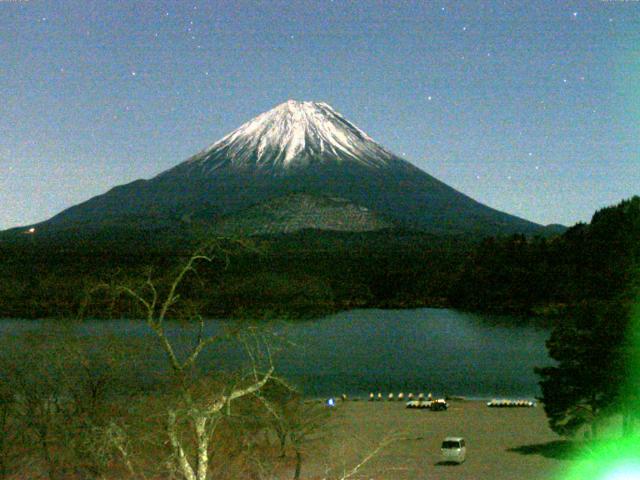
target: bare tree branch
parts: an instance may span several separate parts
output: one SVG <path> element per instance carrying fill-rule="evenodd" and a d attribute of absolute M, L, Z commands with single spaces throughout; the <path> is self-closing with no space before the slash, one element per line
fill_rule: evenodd
<path fill-rule="evenodd" d="M 211 257 L 196 254 L 191 257 L 187 263 L 178 274 L 171 285 L 169 292 L 161 308 L 157 321 L 160 325 L 164 320 L 167 312 L 170 306 L 174 304 L 179 299 L 179 295 L 175 294 L 176 290 L 181 283 L 185 275 L 189 272 L 194 270 L 193 266 L 196 261 L 203 260 L 209 262 L 213 260 Z"/>
<path fill-rule="evenodd" d="M 197 478 L 178 437 L 177 426 L 176 413 L 173 409 L 168 412 L 168 436 L 182 474 L 188 480 L 201 480 Z"/>
<path fill-rule="evenodd" d="M 205 322 L 201 315 L 190 313 L 189 318 L 197 322 L 197 336 L 187 353 L 179 358 L 175 347 L 167 333 L 164 322 L 174 306 L 180 299 L 180 286 L 190 272 L 198 275 L 195 267 L 198 262 L 211 262 L 215 259 L 224 261 L 224 268 L 229 267 L 231 250 L 217 239 L 208 248 L 193 254 L 178 271 L 166 290 L 159 290 L 149 269 L 144 285 L 139 288 L 124 285 L 109 288 L 116 293 L 127 295 L 144 308 L 146 323 L 159 341 L 167 356 L 173 371 L 179 376 L 182 401 L 186 402 L 186 408 L 181 411 L 174 406 L 168 409 L 167 422 L 167 435 L 176 471 L 186 480 L 207 480 L 210 460 L 209 449 L 216 427 L 225 413 L 230 414 L 231 403 L 246 396 L 257 394 L 274 376 L 271 347 L 253 328 L 238 337 L 244 347 L 251 364 L 250 372 L 229 390 L 223 390 L 222 395 L 214 398 L 194 398 L 192 386 L 188 382 L 187 371 L 195 365 L 199 357 L 206 348 L 225 338 L 227 334 L 205 335 Z M 269 367 L 264 374 L 259 372 L 259 361 L 266 359 Z M 192 432 L 188 441 L 183 436 L 187 423 Z M 233 239 L 230 244 L 244 247 L 247 243 Z M 191 447 L 192 439 L 195 439 L 195 453 Z M 184 423 L 185 415 L 189 422 Z"/>
<path fill-rule="evenodd" d="M 385 448 L 392 443 L 398 441 L 401 437 L 397 434 L 392 434 L 382 439 L 382 441 L 371 451 L 356 465 L 348 472 L 343 473 L 339 480 L 346 480 L 352 477 L 357 474 L 359 470 L 363 467 L 370 461 L 378 455 L 381 450 Z"/>

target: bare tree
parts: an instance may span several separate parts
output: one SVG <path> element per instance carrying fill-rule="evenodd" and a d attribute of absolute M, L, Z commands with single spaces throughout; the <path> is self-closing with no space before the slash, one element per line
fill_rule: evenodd
<path fill-rule="evenodd" d="M 121 384 L 123 368 L 118 357 L 119 343 L 109 339 L 87 339 L 74 334 L 73 328 L 52 322 L 47 324 L 41 332 L 24 335 L 3 345 L 0 363 L 0 477 L 9 470 L 38 472 L 52 479 L 78 475 L 84 478 L 99 478 L 114 465 L 110 464 L 116 449 L 104 450 L 101 446 L 102 430 L 122 412 L 115 397 L 122 396 L 125 390 Z M 131 354 L 127 356 L 127 369 L 132 370 Z M 121 358 L 129 352 L 121 352 Z"/>
<path fill-rule="evenodd" d="M 8 477 L 9 469 L 16 452 L 12 449 L 16 435 L 15 427 L 12 423 L 15 413 L 16 400 L 14 392 L 0 371 L 0 480 Z"/>
<path fill-rule="evenodd" d="M 390 445 L 407 437 L 397 432 L 393 432 L 385 436 L 375 445 L 368 450 L 355 465 L 349 467 L 343 466 L 342 470 L 337 473 L 333 473 L 332 468 L 328 467 L 326 471 L 325 480 L 346 480 L 354 478 L 363 468 L 375 458 L 380 455 L 381 452 Z"/>
<path fill-rule="evenodd" d="M 266 389 L 257 395 L 266 408 L 267 412 L 267 419 L 266 423 L 275 433 L 279 443 L 280 458 L 284 458 L 286 454 L 286 447 L 288 442 L 295 456 L 294 480 L 300 480 L 303 457 L 313 443 L 321 439 L 323 435 L 327 433 L 327 423 L 330 417 L 330 411 L 326 406 L 316 401 L 306 401 L 301 394 L 290 387 L 279 383 L 268 385 Z"/>
<path fill-rule="evenodd" d="M 144 284 L 138 288 L 122 285 L 116 287 L 117 293 L 126 295 L 135 300 L 143 309 L 146 323 L 164 351 L 179 390 L 179 401 L 168 407 L 166 414 L 166 433 L 171 452 L 171 463 L 180 476 L 187 480 L 208 480 L 210 470 L 210 450 L 215 431 L 222 419 L 230 414 L 232 403 L 255 394 L 274 378 L 274 369 L 269 342 L 253 329 L 241 330 L 235 333 L 242 341 L 251 364 L 249 371 L 230 385 L 224 385 L 216 391 L 206 388 L 198 388 L 198 382 L 192 374 L 201 352 L 226 338 L 225 334 L 206 335 L 204 318 L 193 311 L 186 313 L 187 320 L 195 321 L 198 329 L 194 343 L 184 352 L 178 352 L 175 343 L 167 332 L 166 322 L 171 315 L 181 314 L 175 307 L 181 299 L 180 288 L 187 276 L 196 274 L 196 264 L 220 261 L 225 265 L 229 263 L 228 251 L 217 242 L 214 246 L 192 255 L 180 269 L 164 291 L 156 285 L 150 274 Z"/>
<path fill-rule="evenodd" d="M 294 403 L 286 413 L 288 420 L 289 436 L 295 455 L 296 461 L 294 475 L 294 480 L 299 480 L 301 473 L 303 456 L 312 440 L 318 440 L 318 432 L 325 424 L 328 419 L 328 411 L 326 407 L 317 403 L 306 402 L 300 399 L 298 402 Z"/>

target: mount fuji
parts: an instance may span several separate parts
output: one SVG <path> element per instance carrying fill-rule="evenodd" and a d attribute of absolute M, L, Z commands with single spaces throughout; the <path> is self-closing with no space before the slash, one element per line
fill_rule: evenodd
<path fill-rule="evenodd" d="M 327 104 L 289 100 L 256 117 L 194 156 L 148 180 L 139 180 L 120 186 L 66 210 L 35 227 L 40 231 L 128 224 L 147 226 L 162 224 L 183 224 L 198 220 L 214 226 L 222 222 L 229 232 L 229 223 L 238 218 L 240 223 L 248 223 L 242 212 L 264 211 L 259 205 L 272 205 L 265 209 L 271 212 L 276 207 L 283 217 L 303 203 L 306 214 L 292 213 L 299 228 L 332 229 L 331 225 L 340 225 L 343 230 L 350 230 L 350 217 L 317 220 L 309 211 L 313 211 L 314 197 L 320 205 L 337 198 L 339 207 L 322 210 L 339 216 L 346 212 L 370 212 L 375 218 L 370 229 L 393 226 L 442 234 L 489 235 L 518 233 L 531 234 L 544 233 L 545 227 L 488 207 L 457 191 L 384 148 Z M 304 194 L 304 202 L 289 204 L 287 199 L 298 199 Z M 361 220 L 356 230 L 362 231 L 370 224 Z M 261 226 L 253 231 L 265 231 Z"/>

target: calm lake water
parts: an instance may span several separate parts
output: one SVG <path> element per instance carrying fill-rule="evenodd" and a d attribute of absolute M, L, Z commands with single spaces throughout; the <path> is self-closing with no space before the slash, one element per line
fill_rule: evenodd
<path fill-rule="evenodd" d="M 533 324 L 514 327 L 503 317 L 470 314 L 444 309 L 388 310 L 362 309 L 337 314 L 317 320 L 285 324 L 275 327 L 278 333 L 292 343 L 276 355 L 275 362 L 278 373 L 303 388 L 307 395 L 322 397 L 344 394 L 366 396 L 370 392 L 404 392 L 458 395 L 476 398 L 504 396 L 532 398 L 540 394 L 533 368 L 551 364 L 544 345 L 549 332 Z M 108 335 L 139 341 L 150 335 L 144 321 L 109 321 L 93 320 L 84 322 L 73 330 L 75 334 L 95 338 Z M 206 354 L 201 364 L 229 368 L 237 366 L 245 357 L 235 344 L 227 344 Z M 6 341 L 23 333 L 43 331 L 47 321 L 3 320 L 0 324 L 0 337 Z M 171 336 L 184 347 L 194 340 L 195 330 L 172 324 Z M 144 368 L 159 370 L 164 363 L 162 353 L 145 353 Z M 208 321 L 207 334 L 220 331 L 222 321 Z"/>

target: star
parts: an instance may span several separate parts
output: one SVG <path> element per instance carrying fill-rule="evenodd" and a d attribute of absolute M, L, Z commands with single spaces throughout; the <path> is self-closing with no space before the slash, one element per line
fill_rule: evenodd
<path fill-rule="evenodd" d="M 131 71 L 131 75 L 134 76 L 138 75 L 137 74 L 135 71 Z"/>
<path fill-rule="evenodd" d="M 427 98 L 430 102 L 432 100 L 432 96 L 428 96 Z"/>
<path fill-rule="evenodd" d="M 574 18 L 576 18 L 578 14 L 578 12 L 573 12 L 573 14 L 572 14 Z"/>
<path fill-rule="evenodd" d="M 466 25 L 465 27 L 464 25 L 462 28 L 463 31 L 466 31 L 467 29 Z"/>

